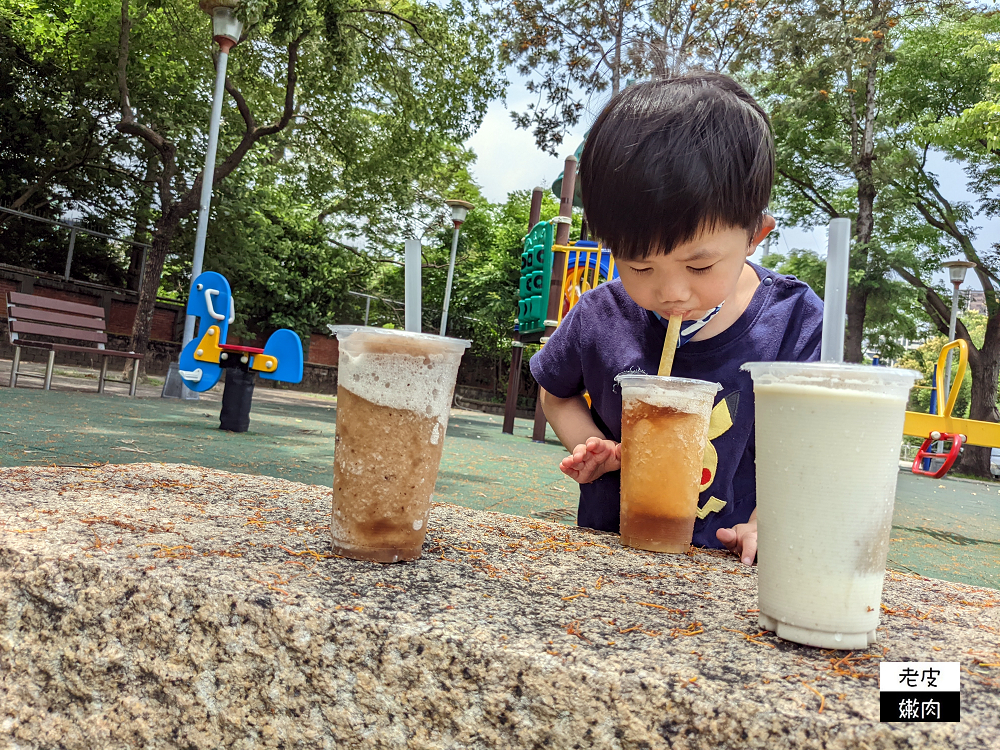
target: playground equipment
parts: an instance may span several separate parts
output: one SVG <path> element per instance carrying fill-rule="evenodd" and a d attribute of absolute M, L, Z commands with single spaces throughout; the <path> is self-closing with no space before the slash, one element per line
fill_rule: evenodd
<path fill-rule="evenodd" d="M 911 469 L 914 474 L 939 478 L 945 475 L 952 467 L 960 454 L 962 446 L 967 444 L 992 448 L 1000 447 L 1000 424 L 960 418 L 951 415 L 962 385 L 968 361 L 968 346 L 964 340 L 958 339 L 947 344 L 940 353 L 935 374 L 935 381 L 938 397 L 936 405 L 932 404 L 933 413 L 905 412 L 904 434 L 925 439 L 918 451 Z M 955 376 L 945 399 L 944 366 L 951 351 L 958 349 L 959 360 Z M 923 467 L 926 459 L 942 459 L 942 465 L 934 469 Z M 931 449 L 932 443 L 939 443 L 940 448 L 936 451 Z"/>
<path fill-rule="evenodd" d="M 565 250 L 563 280 L 561 290 L 562 303 L 558 319 L 560 323 L 563 318 L 576 305 L 583 293 L 592 289 L 604 282 L 618 278 L 618 272 L 615 267 L 614 260 L 609 250 L 600 247 L 598 243 L 591 241 L 581 241 L 559 250 Z"/>
<path fill-rule="evenodd" d="M 547 315 L 553 260 L 554 227 L 550 222 L 537 222 L 524 239 L 519 287 L 519 310 L 518 319 L 519 331 L 522 338 L 543 332 Z"/>
<path fill-rule="evenodd" d="M 195 279 L 194 291 L 188 301 L 187 314 L 198 320 L 197 335 L 183 348 L 179 360 L 179 373 L 185 385 L 192 391 L 205 392 L 217 384 L 225 367 L 230 369 L 224 389 L 220 429 L 244 433 L 248 428 L 255 374 L 264 379 L 293 383 L 302 382 L 304 359 L 301 341 L 297 334 L 287 329 L 277 330 L 270 336 L 263 349 L 227 344 L 228 326 L 235 321 L 235 307 L 230 286 L 226 278 L 216 272 L 204 272 Z"/>
<path fill-rule="evenodd" d="M 591 241 L 581 241 L 565 245 L 553 244 L 554 231 L 551 222 L 538 222 L 525 238 L 522 256 L 518 323 L 522 342 L 535 334 L 540 335 L 547 326 L 558 326 L 562 320 L 577 303 L 584 292 L 618 276 L 610 251 Z M 546 320 L 554 266 L 558 268 L 561 263 L 562 270 L 559 295 L 560 303 L 555 322 Z"/>

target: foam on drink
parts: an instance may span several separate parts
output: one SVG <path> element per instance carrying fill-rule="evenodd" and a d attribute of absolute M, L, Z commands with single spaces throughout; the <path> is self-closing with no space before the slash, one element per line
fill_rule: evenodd
<path fill-rule="evenodd" d="M 446 431 L 457 372 L 458 363 L 453 356 L 442 353 L 405 353 L 391 354 L 361 352 L 354 354 L 345 349 L 338 368 L 338 387 L 346 388 L 356 395 L 375 405 L 402 411 L 408 411 L 436 420 L 439 426 L 431 437 L 433 443 L 440 441 Z"/>
<path fill-rule="evenodd" d="M 667 389 L 662 387 L 636 386 L 629 385 L 627 397 L 623 390 L 623 404 L 626 399 L 640 402 L 657 407 L 667 407 L 679 412 L 693 414 L 703 412 L 704 402 L 704 396 L 701 390 L 694 390 L 689 392 L 676 388 Z M 685 379 L 673 378 L 674 381 L 684 381 Z M 702 383 L 706 381 L 690 381 L 697 383 Z"/>

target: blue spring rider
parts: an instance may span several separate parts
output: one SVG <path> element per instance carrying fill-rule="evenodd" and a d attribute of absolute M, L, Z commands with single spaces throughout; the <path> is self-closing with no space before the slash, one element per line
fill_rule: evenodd
<path fill-rule="evenodd" d="M 301 340 L 297 334 L 287 329 L 277 330 L 270 336 L 263 349 L 226 344 L 229 325 L 235 320 L 235 307 L 230 286 L 225 277 L 215 272 L 204 272 L 197 277 L 187 307 L 187 314 L 198 318 L 197 334 L 182 350 L 179 361 L 179 372 L 185 385 L 192 391 L 205 392 L 218 383 L 223 367 L 234 367 L 258 374 L 263 379 L 294 383 L 302 382 L 304 358 Z"/>

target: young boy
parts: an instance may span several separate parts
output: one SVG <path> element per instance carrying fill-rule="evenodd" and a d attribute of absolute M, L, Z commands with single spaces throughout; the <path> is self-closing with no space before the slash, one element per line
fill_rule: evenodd
<path fill-rule="evenodd" d="M 774 149 L 768 116 L 740 85 L 722 74 L 699 72 L 675 78 L 629 86 L 611 100 L 592 127 L 580 162 L 580 175 L 585 214 L 595 237 L 611 249 L 620 278 L 586 293 L 530 363 L 546 418 L 570 454 L 560 464 L 561 470 L 581 484 L 578 525 L 615 532 L 619 530 L 622 395 L 613 378 L 624 371 L 656 374 L 670 316 L 680 314 L 684 321 L 671 375 L 722 383 L 712 415 L 693 545 L 729 549 L 751 565 L 757 550 L 753 380 L 739 367 L 751 361 L 806 361 L 819 359 L 823 304 L 805 283 L 751 264 L 747 259 L 776 224 L 766 212 L 773 181 Z"/>

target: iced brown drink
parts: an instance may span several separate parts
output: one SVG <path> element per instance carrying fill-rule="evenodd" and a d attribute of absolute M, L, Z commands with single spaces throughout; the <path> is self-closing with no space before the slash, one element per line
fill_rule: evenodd
<path fill-rule="evenodd" d="M 468 341 L 390 330 L 346 327 L 337 330 L 340 347 L 332 514 L 330 523 L 334 552 L 350 558 L 387 562 L 419 559 L 429 516 L 430 504 L 440 463 L 459 362 Z"/>
<path fill-rule="evenodd" d="M 711 411 L 718 384 L 686 379 L 640 375 L 620 375 L 617 379 L 621 385 L 623 398 L 620 532 L 622 545 L 653 551 L 678 553 L 687 551 L 691 543 Z"/>

